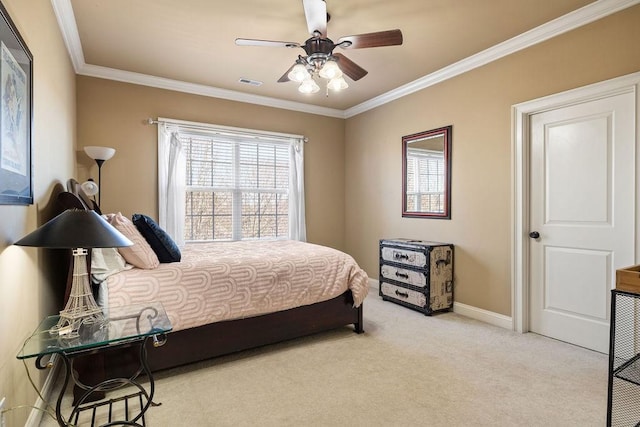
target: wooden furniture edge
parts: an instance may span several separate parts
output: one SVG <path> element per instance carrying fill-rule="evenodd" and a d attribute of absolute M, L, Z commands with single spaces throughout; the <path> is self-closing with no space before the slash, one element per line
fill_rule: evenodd
<path fill-rule="evenodd" d="M 640 294 L 640 265 L 636 265 L 616 270 L 616 290 L 633 293 Z"/>
<path fill-rule="evenodd" d="M 211 323 L 196 327 L 168 333 L 166 342 L 162 347 L 154 348 L 152 342 L 147 343 L 148 363 L 152 372 L 173 368 L 225 355 L 291 340 L 353 324 L 355 333 L 363 333 L 363 304 L 355 309 L 351 291 L 347 291 L 339 296 L 326 301 L 253 317 Z M 92 378 L 90 382 L 97 381 L 101 377 L 127 377 L 138 368 L 136 355 L 125 349 L 105 355 L 103 360 L 91 360 L 99 355 L 89 355 L 85 361 L 87 365 L 104 365 L 104 372 L 96 378 Z"/>

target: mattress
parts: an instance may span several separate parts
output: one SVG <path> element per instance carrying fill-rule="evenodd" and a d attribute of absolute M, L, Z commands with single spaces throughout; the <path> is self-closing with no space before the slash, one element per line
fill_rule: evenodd
<path fill-rule="evenodd" d="M 152 270 L 134 268 L 111 275 L 102 282 L 100 299 L 107 310 L 112 307 L 155 301 L 162 303 L 175 331 L 220 321 L 256 316 L 329 300 L 351 289 L 356 307 L 362 303 L 368 292 L 368 277 L 351 256 L 335 249 L 313 244 L 290 240 L 274 241 L 252 241 L 189 243 L 182 248 L 182 261 L 175 263 L 165 263 Z"/>

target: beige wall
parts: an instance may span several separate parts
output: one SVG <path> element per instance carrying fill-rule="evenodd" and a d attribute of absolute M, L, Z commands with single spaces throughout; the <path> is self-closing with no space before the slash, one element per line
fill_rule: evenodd
<path fill-rule="evenodd" d="M 73 157 L 75 134 L 75 77 L 66 49 L 62 40 L 50 2 L 39 0 L 2 0 L 34 57 L 34 80 L 33 161 L 34 204 L 30 206 L 0 206 L 0 397 L 7 396 L 7 407 L 35 404 L 36 395 L 29 384 L 22 363 L 15 359 L 23 341 L 36 327 L 45 315 L 54 314 L 59 307 L 65 282 L 59 283 L 60 275 L 65 276 L 66 266 L 61 270 L 53 266 L 57 259 L 57 252 L 11 246 L 14 242 L 46 221 L 52 214 L 50 199 L 55 186 L 75 173 L 75 161 Z M 7 414 L 7 427 L 23 425 L 31 409 L 14 410 Z M 33 360 L 29 360 L 27 365 L 38 383 L 42 381 L 43 375 L 34 368 Z"/>
<path fill-rule="evenodd" d="M 442 83 L 347 120 L 346 131 L 346 212 L 347 250 L 373 278 L 378 276 L 378 240 L 382 238 L 407 237 L 455 243 L 455 301 L 506 315 L 511 315 L 510 261 L 511 257 L 511 106 L 518 103 L 630 73 L 640 71 L 640 5 L 629 9 Z M 452 160 L 452 220 L 401 218 L 401 136 L 447 125 L 453 125 Z"/>
<path fill-rule="evenodd" d="M 43 316 L 56 312 L 63 283 L 58 283 L 60 271 L 54 267 L 55 259 L 48 251 L 15 247 L 10 244 L 43 223 L 51 215 L 50 194 L 71 175 L 83 179 L 98 172 L 81 150 L 83 145 L 107 145 L 119 150 L 103 169 L 103 205 L 106 211 L 120 210 L 128 216 L 137 211 L 157 216 L 156 127 L 143 124 L 145 118 L 158 116 L 307 135 L 311 142 L 305 146 L 308 240 L 349 251 L 373 278 L 377 276 L 377 247 L 380 237 L 408 236 L 456 243 L 456 301 L 510 315 L 510 210 L 511 206 L 510 143 L 510 106 L 516 103 L 640 70 L 640 6 L 630 9 L 438 85 L 345 121 L 276 109 L 84 77 L 75 78 L 49 1 L 35 0 L 6 0 L 2 1 L 34 55 L 33 171 L 35 204 L 30 206 L 0 206 L 0 397 L 7 396 L 9 406 L 34 403 L 35 395 L 29 388 L 22 365 L 14 358 L 24 338 L 34 329 Z M 453 220 L 401 219 L 400 138 L 404 135 L 453 124 Z M 17 410 L 7 415 L 7 427 L 23 425 L 29 410 Z M 78 145 L 76 149 L 76 104 Z"/>
<path fill-rule="evenodd" d="M 631 42 L 640 39 L 640 7 L 636 6 L 597 22 L 573 31 L 437 85 L 344 121 L 335 119 L 86 77 L 78 77 L 78 145 L 105 145 L 117 148 L 116 156 L 104 165 L 102 204 L 105 211 L 140 212 L 157 216 L 156 127 L 144 124 L 146 118 L 159 116 L 233 126 L 303 134 L 311 138 L 306 150 L 307 225 L 309 241 L 347 250 L 365 268 L 371 277 L 377 277 L 379 238 L 410 237 L 449 242 L 456 244 L 456 301 L 506 315 L 511 315 L 510 259 L 511 255 L 511 108 L 514 104 L 640 70 L 640 44 Z M 453 174 L 452 221 L 401 218 L 401 136 L 409 134 L 453 124 Z M 82 152 L 77 152 L 80 179 L 98 175 L 96 167 Z"/>
<path fill-rule="evenodd" d="M 101 203 L 103 212 L 121 211 L 129 217 L 134 213 L 145 213 L 157 219 L 157 126 L 145 124 L 146 119 L 160 117 L 271 131 L 305 135 L 310 140 L 305 146 L 305 177 L 307 236 L 309 241 L 340 249 L 344 249 L 344 120 L 230 101 L 87 77 L 78 77 L 78 147 L 89 145 L 102 145 L 116 148 L 116 155 L 102 166 L 103 181 Z M 85 180 L 89 174 L 97 180 L 97 167 L 82 151 L 77 154 L 79 164 L 79 178 Z"/>

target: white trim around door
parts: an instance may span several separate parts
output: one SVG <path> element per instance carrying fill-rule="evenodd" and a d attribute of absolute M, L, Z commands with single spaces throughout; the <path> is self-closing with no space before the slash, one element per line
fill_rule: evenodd
<path fill-rule="evenodd" d="M 562 107 L 568 106 L 625 93 L 634 93 L 636 102 L 636 147 L 640 146 L 639 136 L 640 132 L 640 102 L 638 95 L 640 88 L 640 72 L 632 74 L 515 105 L 512 108 L 512 253 L 511 271 L 512 291 L 512 314 L 513 330 L 521 332 L 529 332 L 529 250 L 529 234 L 530 142 L 529 138 L 530 124 L 530 117 L 535 114 Z M 640 194 L 640 177 L 636 176 L 635 188 L 636 196 Z M 640 165 L 640 150 L 636 150 L 636 164 Z M 640 236 L 636 236 L 635 246 L 640 249 Z M 636 229 L 638 226 L 638 213 L 636 212 Z"/>

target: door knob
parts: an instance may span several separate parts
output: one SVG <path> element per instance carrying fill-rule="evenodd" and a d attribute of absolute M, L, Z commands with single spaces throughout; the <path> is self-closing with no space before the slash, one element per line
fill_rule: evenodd
<path fill-rule="evenodd" d="M 540 236 L 539 232 L 535 231 L 533 231 L 529 233 L 529 237 L 534 239 L 538 239 Z"/>

